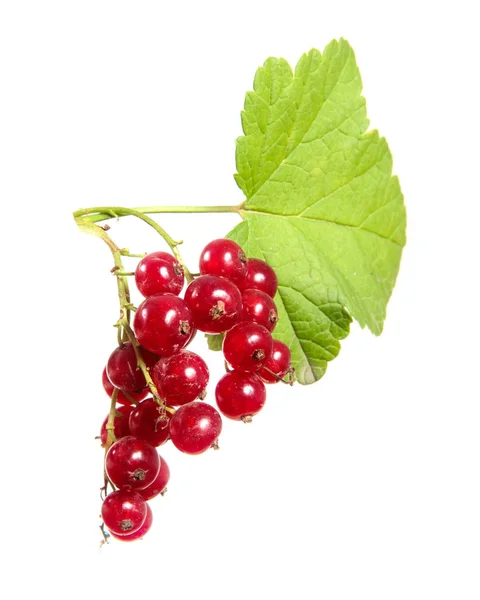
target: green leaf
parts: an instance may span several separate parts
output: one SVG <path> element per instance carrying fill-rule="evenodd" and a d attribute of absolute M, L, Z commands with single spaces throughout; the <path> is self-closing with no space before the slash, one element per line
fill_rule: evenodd
<path fill-rule="evenodd" d="M 265 259 L 277 272 L 280 287 L 276 298 L 280 319 L 274 334 L 290 346 L 298 380 L 303 384 L 315 382 L 324 374 L 327 363 L 339 353 L 339 341 L 348 335 L 351 314 L 362 327 L 367 326 L 377 335 L 382 331 L 387 305 L 395 283 L 405 239 L 406 220 L 403 198 L 397 178 L 392 176 L 392 158 L 386 142 L 376 131 L 367 132 L 368 123 L 360 76 L 352 49 L 345 40 L 331 42 L 322 53 L 313 49 L 299 60 L 294 75 L 284 59 L 269 58 L 256 73 L 253 92 L 247 92 L 242 120 L 245 135 L 237 140 L 236 154 L 237 172 L 235 179 L 247 198 L 242 211 L 243 222 L 227 235 L 242 245 L 247 255 Z"/>
<path fill-rule="evenodd" d="M 223 335 L 219 334 L 205 334 L 206 339 L 207 337 L 207 342 L 209 350 L 216 351 L 220 351 L 222 350 L 223 340 Z"/>

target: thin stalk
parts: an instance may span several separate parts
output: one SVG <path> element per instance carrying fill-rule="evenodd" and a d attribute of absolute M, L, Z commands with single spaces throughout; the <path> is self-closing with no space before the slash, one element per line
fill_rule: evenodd
<path fill-rule="evenodd" d="M 151 206 L 137 207 L 131 210 L 141 213 L 148 214 L 173 213 L 188 213 L 192 214 L 207 213 L 238 213 L 241 217 L 241 212 L 244 207 L 244 203 L 237 205 L 211 205 L 197 206 L 193 205 L 173 206 Z M 79 209 L 74 213 L 74 217 L 79 217 L 88 216 L 89 222 L 97 222 L 118 216 L 125 216 L 120 214 L 112 215 L 112 209 L 115 213 L 115 207 L 103 207 L 103 210 L 95 210 L 95 215 L 90 214 L 92 209 Z"/>
<path fill-rule="evenodd" d="M 82 222 L 87 222 L 91 224 L 107 218 L 117 218 L 123 216 L 135 216 L 149 225 L 162 237 L 171 249 L 173 254 L 184 270 L 185 277 L 188 283 L 193 282 L 193 277 L 186 266 L 177 247 L 184 242 L 176 241 L 155 221 L 141 212 L 135 209 L 120 207 L 110 207 L 100 206 L 86 209 L 81 209 L 75 212 L 74 216 L 77 223 Z M 100 216 L 103 218 L 98 218 Z"/>
<path fill-rule="evenodd" d="M 114 433 L 114 420 L 116 416 L 116 403 L 118 396 L 119 389 L 114 388 L 111 399 L 110 409 L 108 419 L 106 426 L 107 434 L 107 440 L 105 446 L 105 452 L 107 452 L 109 447 L 116 441 L 116 437 Z"/>
<path fill-rule="evenodd" d="M 144 376 L 148 386 L 156 402 L 165 410 L 165 401 L 161 398 L 148 370 L 141 354 L 140 345 L 135 335 L 128 322 L 123 323 L 124 330 L 134 349 L 138 366 L 141 370 Z"/>
<path fill-rule="evenodd" d="M 118 274 L 124 271 L 121 251 L 102 227 L 91 223 L 85 222 L 83 217 L 76 217 L 76 221 L 79 227 L 84 231 L 100 237 L 109 247 L 114 258 L 115 266 L 112 272 L 117 275 L 118 287 L 118 293 L 120 308 L 120 317 L 116 325 L 123 330 L 122 341 L 130 341 L 135 351 L 138 366 L 144 375 L 148 386 L 155 400 L 160 406 L 165 407 L 165 402 L 160 397 L 144 361 L 139 348 L 139 343 L 130 325 L 130 312 L 132 309 L 128 288 L 128 283 L 126 277 Z"/>
<path fill-rule="evenodd" d="M 124 314 L 128 321 L 130 320 L 130 296 L 128 282 L 126 278 L 116 273 L 117 271 L 124 272 L 121 250 L 113 241 L 104 229 L 97 225 L 88 222 L 81 218 L 74 218 L 79 228 L 86 233 L 92 234 L 101 239 L 109 246 L 113 256 L 115 265 L 111 272 L 117 275 L 117 285 L 120 308 L 120 319 Z M 119 328 L 119 343 L 125 340 Z"/>

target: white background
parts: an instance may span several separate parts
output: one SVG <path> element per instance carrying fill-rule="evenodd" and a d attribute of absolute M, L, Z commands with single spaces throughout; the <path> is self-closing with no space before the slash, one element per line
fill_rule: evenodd
<path fill-rule="evenodd" d="M 8 1 L 0 4 L 0 161 L 2 273 L 2 370 L 0 540 L 5 553 L 2 598 L 87 598 L 250 599 L 291 598 L 333 600 L 476 599 L 480 598 L 480 429 L 478 345 L 479 210 L 478 35 L 471 2 L 212 2 Z M 225 422 L 220 451 L 190 458 L 167 446 L 160 449 L 173 473 L 167 496 L 153 501 L 154 527 L 144 541 L 100 548 L 98 489 L 102 479 L 102 452 L 94 438 L 109 407 L 99 377 L 115 342 L 116 298 L 108 248 L 77 231 L 70 212 L 93 205 L 236 204 L 243 198 L 234 181 L 234 139 L 241 134 L 239 113 L 257 67 L 270 55 L 286 57 L 293 65 L 302 53 L 342 35 L 353 45 L 361 71 L 371 124 L 387 137 L 405 196 L 408 214 L 408 243 L 383 334 L 379 339 L 355 326 L 323 380 L 310 388 L 269 388 L 268 404 L 251 426 Z M 238 220 L 232 215 L 168 216 L 161 221 L 174 238 L 183 238 L 185 258 L 193 270 L 204 243 L 227 232 Z M 126 220 L 110 231 L 119 244 L 138 252 L 158 249 L 158 239 L 145 226 Z M 208 356 L 213 382 L 222 374 L 218 355 Z M 205 352 L 200 335 L 194 347 Z"/>

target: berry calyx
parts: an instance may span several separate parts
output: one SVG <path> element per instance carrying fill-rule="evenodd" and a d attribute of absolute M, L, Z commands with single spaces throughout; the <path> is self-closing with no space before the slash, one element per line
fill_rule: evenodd
<path fill-rule="evenodd" d="M 119 535 L 110 530 L 110 534 L 116 539 L 121 541 L 128 542 L 134 541 L 142 538 L 150 529 L 153 523 L 153 513 L 149 505 L 147 503 L 147 511 L 145 519 L 143 523 L 140 528 L 136 531 Z"/>
<path fill-rule="evenodd" d="M 135 271 L 135 281 L 138 289 L 143 296 L 148 297 L 156 294 L 165 293 L 171 293 L 178 296 L 184 285 L 184 272 L 182 267 L 175 257 L 166 252 L 159 251 L 151 253 L 146 256 L 139 262 Z"/>
<path fill-rule="evenodd" d="M 240 373 L 236 371 L 230 371 L 223 376 L 218 382 L 216 387 L 215 394 L 218 407 L 221 413 L 227 417 L 234 420 L 249 420 L 263 408 L 266 398 L 266 393 L 265 386 L 255 374 Z"/>
<path fill-rule="evenodd" d="M 245 254 L 240 246 L 232 240 L 220 238 L 212 241 L 207 244 L 201 253 L 199 263 L 200 273 L 203 275 L 215 275 L 225 277 L 234 283 L 239 284 L 244 278 L 247 272 L 247 260 Z"/>
<path fill-rule="evenodd" d="M 157 447 L 165 443 L 169 438 L 169 429 L 171 413 L 162 408 L 152 397 L 143 401 L 135 408 L 131 412 L 129 416 L 129 429 L 132 436 L 144 440 L 154 447 Z"/>
<path fill-rule="evenodd" d="M 209 381 L 209 370 L 204 360 L 197 354 L 187 350 L 183 350 L 177 354 L 170 357 L 163 358 L 158 361 L 152 371 L 152 378 L 161 398 L 170 406 L 179 406 L 190 402 L 202 396 Z"/>
<path fill-rule="evenodd" d="M 257 323 L 265 327 L 272 333 L 278 321 L 278 315 L 275 303 L 269 295 L 259 290 L 249 289 L 242 292 L 242 303 L 243 307 L 242 316 L 242 321 L 249 321 Z"/>
<path fill-rule="evenodd" d="M 140 494 L 132 490 L 118 490 L 108 495 L 103 502 L 101 512 L 102 518 L 106 526 L 113 534 L 120 535 L 131 534 L 140 529 L 146 519 L 147 513 L 147 504 Z"/>
<path fill-rule="evenodd" d="M 287 345 L 278 340 L 274 339 L 272 352 L 269 358 L 265 362 L 262 368 L 258 372 L 258 376 L 266 383 L 278 383 L 278 381 L 284 378 L 288 372 L 292 371 L 291 364 L 291 353 Z"/>
<path fill-rule="evenodd" d="M 222 421 L 219 412 L 212 406 L 203 402 L 194 401 L 177 409 L 170 423 L 170 434 L 173 444 L 181 451 L 188 454 L 200 454 L 216 444 L 217 439 L 221 433 L 222 425 Z"/>
<path fill-rule="evenodd" d="M 158 474 L 156 478 L 153 483 L 138 492 L 145 500 L 149 500 L 165 492 L 168 483 L 170 478 L 170 471 L 168 465 L 164 459 L 160 456 L 160 469 Z"/>
<path fill-rule="evenodd" d="M 152 445 L 145 441 L 130 435 L 120 439 L 113 444 L 108 451 L 105 458 L 105 468 L 108 476 L 117 488 L 124 488 L 141 489 L 146 487 L 154 481 L 158 473 L 160 467 L 160 463 L 157 451 Z"/>
<path fill-rule="evenodd" d="M 233 369 L 242 372 L 254 372 L 260 369 L 271 354 L 273 345 L 271 334 L 266 328 L 259 324 L 247 322 L 241 322 L 233 327 L 226 335 L 223 342 L 223 352 L 226 360 L 231 365 Z"/>
<path fill-rule="evenodd" d="M 150 351 L 161 356 L 169 356 L 179 351 L 190 341 L 194 325 L 192 313 L 186 302 L 182 299 L 172 294 L 161 294 L 147 297 L 139 306 L 134 317 L 134 328 L 136 336 L 140 344 Z"/>
<path fill-rule="evenodd" d="M 185 301 L 190 308 L 193 315 L 195 327 L 204 332 L 213 334 L 227 331 L 241 319 L 242 305 L 241 294 L 237 286 L 227 279 L 214 275 L 201 275 L 189 284 L 185 292 Z"/>

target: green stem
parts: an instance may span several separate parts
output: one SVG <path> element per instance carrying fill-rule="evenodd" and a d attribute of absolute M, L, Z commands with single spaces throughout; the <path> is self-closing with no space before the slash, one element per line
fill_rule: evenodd
<path fill-rule="evenodd" d="M 115 267 L 112 272 L 117 275 L 118 287 L 118 292 L 120 307 L 120 318 L 116 325 L 123 330 L 122 341 L 130 341 L 135 351 L 138 366 L 141 370 L 146 380 L 148 386 L 156 402 L 163 408 L 165 408 L 165 402 L 161 398 L 146 366 L 139 347 L 140 345 L 130 325 L 130 314 L 131 306 L 127 280 L 125 276 L 118 274 L 124 272 L 121 254 L 121 250 L 113 241 L 103 228 L 95 224 L 86 222 L 83 217 L 75 217 L 77 225 L 84 231 L 95 235 L 103 240 L 109 246 L 114 257 Z M 112 412 L 116 406 L 113 397 L 117 397 L 116 393 L 117 389 L 112 396 L 112 402 L 109 420 L 111 416 L 113 422 Z"/>
<path fill-rule="evenodd" d="M 214 205 L 210 206 L 206 205 L 202 206 L 189 205 L 179 206 L 155 206 L 137 207 L 132 210 L 138 213 L 149 214 L 172 213 L 238 213 L 241 217 L 241 211 L 244 207 L 244 203 L 237 205 Z M 117 216 L 124 216 L 117 212 L 118 207 L 98 207 L 102 210 L 93 210 L 98 214 L 92 215 L 92 209 L 79 209 L 74 213 L 74 217 L 79 217 L 88 216 L 89 222 L 99 222 Z M 116 212 L 115 216 L 112 212 Z"/>
<path fill-rule="evenodd" d="M 140 368 L 144 376 L 148 386 L 156 402 L 164 409 L 165 407 L 165 402 L 160 396 L 143 359 L 140 349 L 140 345 L 135 335 L 128 322 L 124 318 L 123 326 L 127 336 L 133 347 L 135 352 L 138 367 Z"/>
<path fill-rule="evenodd" d="M 113 255 L 115 267 L 112 271 L 114 273 L 124 271 L 121 250 L 113 241 L 102 227 L 88 222 L 81 218 L 75 218 L 76 223 L 82 231 L 96 236 L 103 240 L 109 247 Z M 125 315 L 126 319 L 130 321 L 130 296 L 128 282 L 125 276 L 117 275 L 117 286 L 121 312 L 120 319 Z M 119 336 L 119 344 L 125 339 L 119 328 L 118 338 Z"/>
<path fill-rule="evenodd" d="M 115 387 L 111 397 L 111 402 L 109 414 L 108 419 L 106 426 L 107 434 L 107 440 L 105 444 L 105 454 L 109 448 L 116 440 L 114 432 L 114 421 L 116 414 L 116 403 L 118 395 L 119 390 Z"/>
<path fill-rule="evenodd" d="M 135 209 L 120 207 L 110 207 L 101 206 L 85 209 L 81 209 L 75 212 L 74 216 L 77 223 L 87 222 L 91 224 L 107 218 L 117 218 L 123 216 L 134 216 L 145 222 L 161 235 L 171 249 L 173 254 L 184 270 L 185 277 L 188 283 L 193 282 L 193 277 L 186 266 L 180 253 L 177 247 L 183 242 L 174 240 L 157 222 L 141 212 Z"/>

